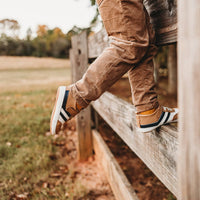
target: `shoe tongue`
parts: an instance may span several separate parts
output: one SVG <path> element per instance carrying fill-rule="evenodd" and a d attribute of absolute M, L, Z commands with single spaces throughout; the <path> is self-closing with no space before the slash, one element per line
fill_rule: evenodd
<path fill-rule="evenodd" d="M 67 110 L 70 108 L 76 111 L 79 111 L 83 109 L 84 107 L 78 104 L 75 98 L 74 99 L 71 93 L 71 91 L 70 93 L 69 91 L 68 96 L 65 107 L 66 111 Z"/>
<path fill-rule="evenodd" d="M 76 102 L 74 98 L 72 96 L 70 91 L 68 94 L 66 103 L 65 108 L 66 110 L 71 107 L 75 109 L 76 109 Z"/>
<path fill-rule="evenodd" d="M 165 107 L 163 107 L 163 110 L 166 112 L 174 112 L 175 110 L 171 108 Z"/>

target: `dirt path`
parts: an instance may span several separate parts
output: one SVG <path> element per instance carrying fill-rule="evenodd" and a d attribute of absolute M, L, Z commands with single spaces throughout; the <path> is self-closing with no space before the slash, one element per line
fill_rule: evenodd
<path fill-rule="evenodd" d="M 99 130 L 103 138 L 109 147 L 115 158 L 124 172 L 135 191 L 137 195 L 140 200 L 174 200 L 176 199 L 173 195 L 159 180 L 151 171 L 131 150 L 103 120 L 100 120 L 99 126 Z"/>
<path fill-rule="evenodd" d="M 62 156 L 58 162 L 60 165 L 58 163 L 58 169 L 64 165 L 68 168 L 69 172 L 67 177 L 62 172 L 55 182 L 59 182 L 60 179 L 60 184 L 66 184 L 66 186 L 71 187 L 71 191 L 66 195 L 70 200 L 70 196 L 75 192 L 74 189 L 77 188 L 76 183 L 79 183 L 83 189 L 85 194 L 80 196 L 74 196 L 72 200 L 115 200 L 114 196 L 106 178 L 102 169 L 101 165 L 96 161 L 95 156 L 90 158 L 85 162 L 77 162 L 77 153 L 76 149 L 77 143 L 77 133 L 75 130 L 75 120 L 70 120 L 64 130 L 65 131 L 61 131 L 57 137 L 63 136 L 65 138 L 64 142 L 63 140 L 57 142 L 56 141 L 54 145 L 60 146 L 60 150 Z M 74 185 L 68 184 L 70 182 L 74 183 Z M 56 172 L 53 174 L 57 174 L 60 172 Z M 71 179 L 71 181 L 68 180 Z"/>

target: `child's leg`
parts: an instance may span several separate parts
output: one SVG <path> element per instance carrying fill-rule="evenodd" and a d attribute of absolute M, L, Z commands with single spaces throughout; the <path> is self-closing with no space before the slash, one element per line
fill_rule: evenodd
<path fill-rule="evenodd" d="M 59 130 L 61 123 L 63 123 L 74 116 L 82 109 L 86 107 L 91 101 L 95 100 L 113 84 L 124 74 L 131 69 L 129 73 L 131 86 L 133 91 L 134 102 L 137 108 L 143 110 L 155 108 L 155 109 L 159 106 L 157 100 L 157 94 L 154 92 L 153 69 L 152 63 L 149 61 L 151 53 L 151 48 L 150 43 L 151 39 L 151 35 L 149 35 L 149 22 L 147 18 L 147 15 L 141 0 L 98 0 L 100 13 L 102 17 L 106 30 L 112 41 L 110 47 L 108 48 L 91 64 L 81 80 L 70 86 L 67 92 L 65 87 L 60 87 L 58 91 L 56 103 L 51 118 L 51 132 L 54 133 Z M 135 72 L 140 71 L 143 78 L 142 78 Z M 143 84 L 144 80 L 148 82 L 148 86 Z M 134 78 L 139 81 L 135 84 Z M 143 69 L 148 73 L 142 73 Z"/>
<path fill-rule="evenodd" d="M 141 132 L 147 132 L 151 131 L 160 126 L 164 124 L 177 121 L 178 113 L 178 109 L 171 109 L 166 107 L 160 106 L 157 100 L 157 95 L 154 89 L 155 87 L 154 78 L 153 74 L 154 68 L 152 59 L 153 57 L 153 52 L 155 52 L 155 49 L 153 45 L 150 45 L 149 50 L 141 63 L 137 66 L 129 71 L 129 79 L 132 91 L 132 94 L 133 102 L 136 108 L 137 112 L 137 124 Z"/>
<path fill-rule="evenodd" d="M 112 85 L 124 74 L 140 62 L 146 53 L 148 49 L 149 45 L 149 32 L 147 24 L 147 16 L 145 12 L 142 0 L 131 0 L 127 1 L 121 0 L 96 0 L 99 5 L 99 10 L 101 15 L 107 32 L 111 40 L 110 47 L 105 50 L 90 66 L 87 71 L 84 75 L 83 78 L 71 87 L 71 91 L 74 97 L 79 104 L 84 107 L 88 105 L 91 101 L 95 100 Z"/>
<path fill-rule="evenodd" d="M 148 30 L 149 40 L 149 46 L 144 57 L 143 58 L 138 64 L 129 71 L 129 79 L 131 87 L 133 103 L 136 107 L 137 113 L 139 113 L 153 109 L 158 108 L 159 104 L 157 100 L 157 95 L 155 91 L 154 71 L 153 58 L 156 54 L 157 52 L 157 48 L 154 43 L 155 43 L 155 34 L 151 24 L 150 23 L 150 19 L 148 14 L 146 10 L 145 9 L 146 19 L 146 25 Z"/>
<path fill-rule="evenodd" d="M 149 17 L 147 12 L 145 10 L 147 23 L 146 21 L 149 34 L 149 46 L 147 51 L 145 55 L 139 63 L 129 71 L 129 79 L 132 91 L 132 97 L 134 106 L 135 105 L 137 112 L 137 124 L 139 128 L 142 132 L 147 132 L 151 131 L 160 126 L 167 123 L 177 121 L 178 113 L 178 109 L 171 109 L 166 107 L 160 106 L 157 100 L 157 95 L 155 91 L 154 73 L 153 57 L 156 55 L 157 49 L 154 44 L 155 40 L 155 35 L 151 25 Z"/>
<path fill-rule="evenodd" d="M 153 61 L 152 58 L 152 54 L 146 54 L 148 55 L 144 61 L 137 66 L 129 70 L 129 80 L 131 87 L 132 96 L 133 104 L 135 105 L 137 112 L 138 113 L 153 109 L 158 107 L 159 105 L 158 101 L 157 100 L 157 95 L 155 91 L 154 71 Z M 152 53 L 156 51 L 154 47 L 150 48 L 151 52 L 149 53 Z"/>

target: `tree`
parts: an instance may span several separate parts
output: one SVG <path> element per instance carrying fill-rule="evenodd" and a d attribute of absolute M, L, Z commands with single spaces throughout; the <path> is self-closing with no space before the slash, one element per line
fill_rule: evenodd
<path fill-rule="evenodd" d="M 3 34 L 10 35 L 12 37 L 17 38 L 19 33 L 20 27 L 20 26 L 17 20 L 11 19 L 3 19 L 1 20 L 0 21 L 0 31 L 1 35 Z"/>
<path fill-rule="evenodd" d="M 39 37 L 41 37 L 45 36 L 48 30 L 48 27 L 45 25 L 38 25 L 37 30 L 37 36 Z"/>
<path fill-rule="evenodd" d="M 31 40 L 32 32 L 31 28 L 28 28 L 26 32 L 26 40 L 29 41 Z"/>
<path fill-rule="evenodd" d="M 98 21 L 99 13 L 98 6 L 97 8 L 96 1 L 94 0 L 90 0 L 90 2 L 92 7 L 96 7 L 96 11 L 95 15 L 91 21 L 91 25 L 97 24 L 95 23 Z"/>

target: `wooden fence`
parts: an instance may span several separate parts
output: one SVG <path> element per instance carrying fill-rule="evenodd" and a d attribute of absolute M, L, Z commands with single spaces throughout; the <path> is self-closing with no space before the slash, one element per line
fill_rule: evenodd
<path fill-rule="evenodd" d="M 115 96 L 106 91 L 99 99 L 91 103 L 94 109 L 112 128 L 122 139 L 128 145 L 164 184 L 171 192 L 181 200 L 200 200 L 200 193 L 199 189 L 200 185 L 199 179 L 200 175 L 200 156 L 197 154 L 199 149 L 200 131 L 198 120 L 200 121 L 199 115 L 192 116 L 192 112 L 188 112 L 190 107 L 187 103 L 192 102 L 196 104 L 200 112 L 200 96 L 198 91 L 200 83 L 200 73 L 195 64 L 200 64 L 199 60 L 190 55 L 190 59 L 192 66 L 189 71 L 183 62 L 186 49 L 181 44 L 179 48 L 182 48 L 179 54 L 183 60 L 179 60 L 179 70 L 185 70 L 178 73 L 181 86 L 179 86 L 179 104 L 181 117 L 180 120 L 180 130 L 179 134 L 176 127 L 169 125 L 164 126 L 148 134 L 139 133 L 136 127 L 135 107 L 131 104 Z M 124 200 L 130 199 L 134 200 L 138 199 L 133 189 L 101 137 L 97 130 L 91 130 L 90 107 L 89 107 L 77 116 L 77 126 L 79 141 L 78 151 L 80 160 L 85 160 L 92 154 L 93 149 L 102 164 L 113 191 L 117 199 Z M 86 31 L 72 38 L 72 48 L 70 52 L 70 58 L 72 66 L 73 81 L 78 81 L 87 69 L 89 60 L 98 57 L 109 44 L 109 41 L 105 30 L 103 28 L 101 31 L 87 38 Z M 157 0 L 159 1 L 144 0 L 144 4 L 149 13 L 156 32 L 157 45 L 164 45 L 177 42 L 177 2 L 174 0 Z M 183 39 L 189 35 L 183 33 L 185 32 L 189 22 L 186 20 L 181 23 L 185 26 L 181 30 L 179 42 L 188 43 Z M 186 80 L 186 71 L 190 74 L 189 84 L 194 84 L 195 88 L 191 91 L 184 81 Z M 200 35 L 195 35 L 198 39 L 197 46 L 192 44 L 194 49 L 200 48 Z M 193 166 L 189 169 L 187 162 L 194 164 L 196 176 L 192 170 Z M 192 80 L 194 76 L 192 69 L 199 75 L 196 81 Z M 191 174 L 193 179 L 185 178 L 183 172 Z M 178 180 L 177 171 L 177 160 L 179 160 L 179 171 L 180 177 Z M 197 32 L 190 30 L 191 35 L 200 31 L 199 25 Z M 189 9 L 191 16 L 191 20 L 195 21 L 194 16 Z M 180 13 L 186 8 L 181 5 Z M 184 91 L 188 95 L 185 101 Z M 193 143 L 199 147 L 192 147 Z M 186 118 L 188 114 L 192 119 Z M 186 0 L 181 1 L 186 5 Z M 183 16 L 186 16 L 185 9 Z M 194 112 L 196 107 L 192 107 Z M 191 121 L 191 126 L 187 124 Z M 178 139 L 178 134 L 182 136 Z M 186 64 L 190 65 L 189 60 Z M 179 145 L 181 148 L 178 152 Z M 197 3 L 196 0 L 191 0 Z M 187 135 L 190 134 L 191 138 Z"/>

